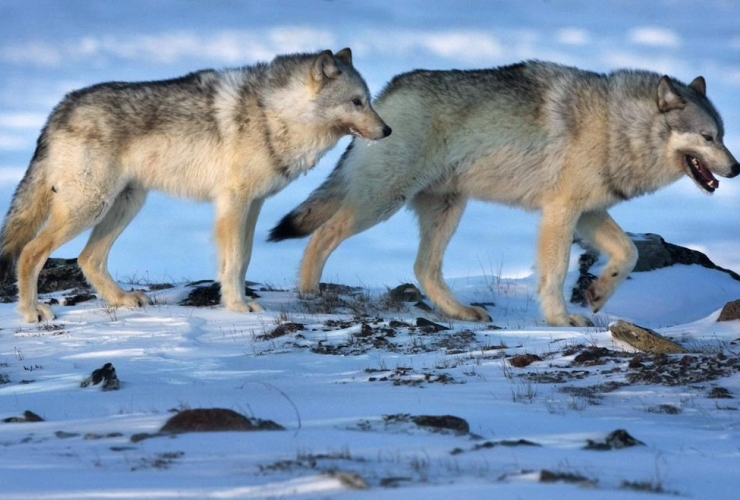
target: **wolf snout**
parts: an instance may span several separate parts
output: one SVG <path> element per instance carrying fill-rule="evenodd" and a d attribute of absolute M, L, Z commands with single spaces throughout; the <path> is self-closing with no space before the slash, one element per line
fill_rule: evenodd
<path fill-rule="evenodd" d="M 383 137 L 387 137 L 391 135 L 392 131 L 392 128 L 387 125 L 385 125 L 382 130 L 383 136 Z M 736 167 L 740 168 L 740 165 L 737 165 L 736 163 Z M 736 173 L 733 175 L 737 175 L 737 173 Z"/>
<path fill-rule="evenodd" d="M 740 163 L 736 163 L 731 167 L 729 175 L 726 177 L 730 178 L 733 178 L 740 174 Z"/>

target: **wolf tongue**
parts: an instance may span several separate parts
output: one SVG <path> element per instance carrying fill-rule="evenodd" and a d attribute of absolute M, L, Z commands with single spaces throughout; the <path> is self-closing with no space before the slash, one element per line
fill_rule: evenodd
<path fill-rule="evenodd" d="M 703 165 L 699 164 L 698 172 L 706 181 L 709 186 L 715 189 L 717 189 L 719 185 L 719 182 L 708 169 L 706 169 Z"/>

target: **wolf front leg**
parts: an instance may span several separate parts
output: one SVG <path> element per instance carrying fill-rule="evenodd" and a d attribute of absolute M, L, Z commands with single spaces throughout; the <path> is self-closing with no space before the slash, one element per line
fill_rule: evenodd
<path fill-rule="evenodd" d="M 563 287 L 567 271 L 575 226 L 580 214 L 565 204 L 557 203 L 543 207 L 539 230 L 537 256 L 537 265 L 539 277 L 538 290 L 542 311 L 548 324 L 554 326 L 588 326 L 591 322 L 580 314 L 567 314 L 563 292 Z"/>
<path fill-rule="evenodd" d="M 250 199 L 229 193 L 216 199 L 216 221 L 215 228 L 216 238 L 219 250 L 219 281 L 221 285 L 221 302 L 227 309 L 242 312 L 254 312 L 264 310 L 255 302 L 248 302 L 245 293 L 245 277 L 251 253 L 255 225 L 262 203 L 263 199 Z"/>
<path fill-rule="evenodd" d="M 576 228 L 577 233 L 594 246 L 609 257 L 609 261 L 599 278 L 590 285 L 586 293 L 586 297 L 591 308 L 594 312 L 598 312 L 620 284 L 635 267 L 638 255 L 635 245 L 622 229 L 617 224 L 606 211 L 584 212 L 579 219 Z"/>

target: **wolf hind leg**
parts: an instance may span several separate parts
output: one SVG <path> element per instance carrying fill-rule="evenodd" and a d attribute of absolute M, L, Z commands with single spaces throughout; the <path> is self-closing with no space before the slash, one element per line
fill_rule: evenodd
<path fill-rule="evenodd" d="M 95 226 L 86 245 L 78 259 L 81 269 L 96 291 L 112 306 L 121 306 L 140 307 L 150 303 L 148 297 L 141 291 L 126 292 L 113 280 L 108 271 L 107 265 L 110 249 L 116 240 L 143 206 L 146 198 L 146 191 L 140 187 L 129 185 L 119 194 L 104 217 Z"/>
<path fill-rule="evenodd" d="M 592 324 L 589 320 L 580 314 L 568 314 L 563 294 L 563 287 L 567 271 L 575 226 L 580 214 L 566 204 L 558 203 L 553 204 L 543 207 L 539 230 L 537 251 L 538 289 L 541 308 L 547 323 L 552 326 L 587 326 Z"/>
<path fill-rule="evenodd" d="M 576 226 L 576 232 L 600 251 L 607 255 L 609 260 L 600 277 L 590 285 L 586 292 L 586 298 L 593 312 L 598 312 L 620 284 L 635 267 L 637 260 L 637 249 L 631 240 L 606 211 L 584 212 L 579 219 Z"/>
<path fill-rule="evenodd" d="M 399 210 L 405 203 L 405 198 L 384 197 L 376 200 L 374 204 L 367 201 L 353 198 L 351 202 L 346 197 L 341 207 L 334 214 L 334 215 L 314 232 L 307 246 L 302 259 L 299 280 L 298 291 L 302 293 L 318 293 L 320 279 L 327 260 L 333 251 L 345 240 L 389 218 Z M 364 207 L 362 210 L 356 207 Z"/>
<path fill-rule="evenodd" d="M 466 307 L 458 301 L 444 282 L 442 272 L 442 263 L 445 250 L 457 227 L 468 200 L 460 194 L 441 194 L 419 193 L 412 199 L 411 206 L 417 215 L 420 229 L 420 242 L 414 266 L 414 271 L 419 283 L 430 299 L 446 316 L 469 321 L 491 321 L 490 317 L 483 307 Z"/>
<path fill-rule="evenodd" d="M 96 196 L 85 196 L 84 190 L 69 190 L 73 192 L 57 193 L 52 201 L 49 219 L 44 228 L 25 246 L 20 255 L 18 265 L 19 311 L 26 321 L 33 323 L 53 319 L 54 315 L 49 307 L 38 302 L 38 294 L 37 285 L 39 274 L 50 254 L 57 248 L 73 238 L 95 223 L 97 219 L 104 216 L 109 206 L 109 199 L 103 194 L 104 190 L 96 191 Z"/>

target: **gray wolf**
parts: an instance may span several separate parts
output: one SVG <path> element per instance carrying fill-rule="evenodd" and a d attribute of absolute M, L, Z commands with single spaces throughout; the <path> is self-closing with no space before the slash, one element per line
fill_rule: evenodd
<path fill-rule="evenodd" d="M 418 215 L 420 242 L 414 269 L 417 279 L 433 303 L 446 315 L 466 320 L 491 320 L 485 310 L 460 304 L 442 280 L 442 257 L 470 197 L 541 211 L 537 248 L 538 288 L 543 317 L 551 325 L 587 325 L 587 318 L 567 312 L 562 290 L 574 233 L 611 259 L 586 294 L 593 311 L 598 311 L 636 264 L 636 248 L 606 211 L 615 204 L 655 191 L 687 174 L 703 192 L 712 193 L 720 185 L 714 174 L 730 178 L 740 173 L 740 166 L 723 143 L 723 122 L 706 95 L 706 81 L 700 76 L 687 85 L 675 79 L 650 72 L 621 70 L 606 75 L 544 62 L 530 61 L 493 69 L 462 71 L 415 71 L 396 76 L 375 100 L 376 109 L 394 129 L 394 136 L 371 148 L 357 147 L 363 141 L 355 138 L 327 180 L 273 229 L 269 238 L 274 241 L 313 234 L 303 256 L 299 285 L 301 292 L 315 292 L 327 257 L 343 240 L 390 217 L 406 204 Z"/>
<path fill-rule="evenodd" d="M 29 167 L 14 196 L 0 235 L 0 268 L 7 274 L 17 261 L 20 313 L 29 323 L 54 318 L 51 309 L 37 300 L 37 275 L 51 252 L 89 227 L 94 229 L 78 260 L 87 279 L 112 306 L 140 306 L 149 302 L 142 292 L 124 292 L 107 272 L 107 258 L 112 244 L 142 206 L 148 190 L 155 189 L 183 197 L 216 203 L 215 237 L 219 248 L 219 275 L 223 304 L 232 311 L 261 311 L 260 305 L 246 301 L 244 283 L 252 246 L 254 227 L 263 201 L 310 168 L 346 133 L 374 141 L 392 133 L 372 107 L 366 82 L 354 68 L 349 48 L 339 51 L 277 56 L 273 61 L 235 69 L 199 71 L 177 79 L 148 82 L 110 82 L 71 92 L 52 112 L 40 136 Z"/>

